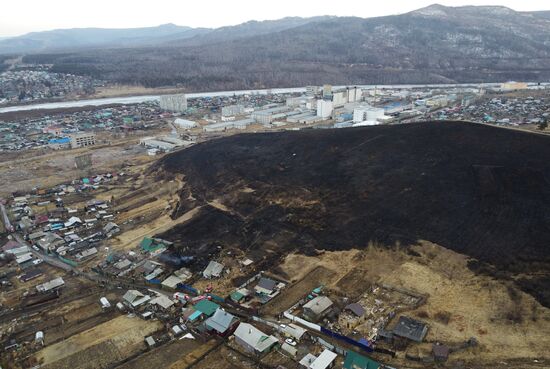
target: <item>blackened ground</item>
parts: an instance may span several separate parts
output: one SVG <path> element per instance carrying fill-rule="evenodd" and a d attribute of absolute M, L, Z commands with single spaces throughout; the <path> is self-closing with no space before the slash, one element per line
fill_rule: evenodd
<path fill-rule="evenodd" d="M 418 124 L 239 135 L 208 142 L 167 156 L 159 163 L 158 170 L 183 174 L 197 203 L 219 199 L 234 213 L 230 216 L 223 212 L 204 212 L 192 223 L 175 227 L 167 236 L 199 245 L 213 242 L 240 247 L 248 252 L 265 252 L 278 257 L 292 250 L 311 253 L 321 249 L 333 250 L 365 247 L 371 241 L 389 245 L 408 245 L 422 238 L 490 264 L 504 274 L 537 273 L 538 277 L 521 284 L 530 291 L 549 283 L 550 262 L 550 137 L 476 124 L 456 122 L 432 122 Z M 538 294 L 537 298 L 548 306 L 550 301 L 547 295 Z M 242 191 L 246 186 L 255 192 Z"/>

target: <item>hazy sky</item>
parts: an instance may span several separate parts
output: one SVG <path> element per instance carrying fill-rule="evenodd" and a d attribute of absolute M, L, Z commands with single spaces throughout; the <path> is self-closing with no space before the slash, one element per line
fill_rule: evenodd
<path fill-rule="evenodd" d="M 278 19 L 287 16 L 300 16 L 331 15 L 369 17 L 402 13 L 429 5 L 435 2 L 450 6 L 473 5 L 503 5 L 518 10 L 550 10 L 549 0 L 377 0 L 346 0 L 342 1 L 330 0 L 211 0 L 204 1 L 194 0 L 0 0 L 0 36 L 14 36 L 33 31 L 40 31 L 60 28 L 99 27 L 119 28 L 151 26 L 167 23 L 197 27 L 215 27 L 238 24 L 250 20 Z"/>

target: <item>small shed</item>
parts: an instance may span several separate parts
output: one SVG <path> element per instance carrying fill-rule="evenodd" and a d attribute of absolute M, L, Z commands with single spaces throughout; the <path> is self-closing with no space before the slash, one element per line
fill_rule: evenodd
<path fill-rule="evenodd" d="M 152 336 L 149 336 L 145 338 L 145 341 L 148 347 L 150 348 L 155 346 L 156 342 Z"/>
<path fill-rule="evenodd" d="M 297 349 L 294 347 L 285 342 L 285 343 L 282 344 L 281 349 L 283 350 L 292 356 L 292 357 L 296 357 L 298 353 Z"/>
<path fill-rule="evenodd" d="M 292 323 L 291 323 L 282 328 L 282 332 L 285 336 L 290 337 L 298 341 L 307 333 L 306 329 Z"/>
<path fill-rule="evenodd" d="M 360 317 L 364 316 L 365 312 L 365 310 L 360 304 L 356 303 L 351 303 L 345 307 L 345 311 L 346 310 L 351 312 L 358 317 Z"/>
<path fill-rule="evenodd" d="M 220 277 L 222 272 L 225 266 L 215 261 L 210 261 L 208 265 L 203 272 L 204 279 L 205 278 L 216 278 Z"/>
<path fill-rule="evenodd" d="M 257 294 L 261 294 L 268 295 L 272 293 L 275 289 L 277 284 L 277 282 L 271 279 L 263 277 L 261 277 L 258 283 L 254 288 L 254 289 Z"/>
<path fill-rule="evenodd" d="M 432 347 L 432 353 L 436 361 L 441 361 L 439 362 L 445 361 L 448 359 L 450 351 L 449 347 L 445 345 L 439 343 L 435 343 Z"/>
<path fill-rule="evenodd" d="M 331 368 L 334 364 L 334 362 L 337 356 L 337 354 L 327 349 L 325 349 L 313 362 L 310 366 L 310 369 L 324 369 Z"/>
<path fill-rule="evenodd" d="M 416 342 L 422 342 L 427 333 L 428 329 L 426 324 L 417 320 L 401 315 L 396 326 L 393 330 L 393 334 L 396 336 L 403 337 L 412 340 Z"/>

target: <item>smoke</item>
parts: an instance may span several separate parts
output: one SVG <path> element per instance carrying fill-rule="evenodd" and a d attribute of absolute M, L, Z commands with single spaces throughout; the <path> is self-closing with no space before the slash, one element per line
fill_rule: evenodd
<path fill-rule="evenodd" d="M 165 263 L 175 267 L 179 267 L 184 265 L 188 265 L 194 261 L 194 256 L 183 256 L 172 254 L 163 253 L 159 256 L 159 260 Z"/>

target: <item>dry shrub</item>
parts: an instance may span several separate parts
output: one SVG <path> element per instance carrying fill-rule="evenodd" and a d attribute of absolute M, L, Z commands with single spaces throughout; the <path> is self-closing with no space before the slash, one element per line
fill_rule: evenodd
<path fill-rule="evenodd" d="M 416 315 L 417 317 L 425 319 L 429 318 L 429 314 L 424 310 L 421 310 L 416 313 Z"/>
<path fill-rule="evenodd" d="M 434 319 L 441 323 L 446 325 L 450 322 L 451 318 L 451 313 L 446 311 L 439 311 L 434 315 Z"/>
<path fill-rule="evenodd" d="M 508 286 L 507 289 L 508 294 L 511 300 L 511 304 L 504 314 L 505 318 L 509 321 L 516 324 L 520 324 L 524 321 L 524 317 L 522 305 L 522 297 L 518 290 L 512 286 Z"/>

